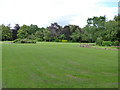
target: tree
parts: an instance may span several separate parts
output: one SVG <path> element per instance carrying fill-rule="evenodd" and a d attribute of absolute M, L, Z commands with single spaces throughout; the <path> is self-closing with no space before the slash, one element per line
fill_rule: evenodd
<path fill-rule="evenodd" d="M 2 41 L 2 25 L 0 25 L 0 41 Z"/>
<path fill-rule="evenodd" d="M 56 23 L 52 23 L 51 26 L 48 27 L 48 29 L 51 33 L 51 35 L 52 35 L 54 39 L 59 37 L 62 33 L 62 27 Z"/>
<path fill-rule="evenodd" d="M 81 35 L 79 29 L 77 27 L 77 30 L 73 33 L 72 34 L 70 37 L 73 39 L 71 40 L 76 42 L 77 40 L 77 42 L 81 41 Z"/>
<path fill-rule="evenodd" d="M 78 29 L 80 33 L 82 32 L 81 28 L 79 26 L 75 25 L 67 25 L 65 26 L 64 27 L 62 33 L 64 34 L 67 40 L 71 40 L 71 35 L 73 36 L 75 35 L 71 33 L 76 33 L 74 32 Z"/>
<path fill-rule="evenodd" d="M 95 16 L 92 18 L 88 18 L 87 23 L 89 24 L 87 25 L 94 26 L 99 28 L 102 27 L 100 28 L 104 27 L 104 23 L 106 22 L 106 17 L 105 16 L 95 17 Z"/>
<path fill-rule="evenodd" d="M 88 24 L 82 29 L 83 33 L 82 38 L 83 41 L 94 42 L 96 41 L 98 37 L 103 37 L 104 35 L 105 28 L 106 18 L 105 16 L 102 16 L 98 17 L 88 18 L 87 22 Z"/>
<path fill-rule="evenodd" d="M 39 30 L 40 31 L 36 31 L 35 36 L 36 38 L 40 38 L 43 39 L 44 35 L 43 31 Z"/>
<path fill-rule="evenodd" d="M 19 24 L 15 24 L 14 29 L 11 29 L 12 33 L 12 40 L 18 39 L 17 38 L 18 31 L 20 28 Z"/>
<path fill-rule="evenodd" d="M 120 14 L 117 15 L 119 16 L 115 16 L 114 20 L 118 23 L 118 27 L 116 36 L 120 43 Z"/>
<path fill-rule="evenodd" d="M 31 24 L 29 27 L 28 33 L 29 35 L 37 33 L 35 32 L 39 30 L 37 29 L 39 29 L 37 25 L 35 25 Z"/>
<path fill-rule="evenodd" d="M 86 25 L 82 30 L 82 41 L 85 42 L 91 42 L 92 40 L 91 28 L 90 30 L 91 27 L 88 25 Z"/>
<path fill-rule="evenodd" d="M 27 38 L 33 40 L 37 39 L 36 38 L 35 35 L 31 34 L 30 36 L 29 34 Z"/>
<path fill-rule="evenodd" d="M 19 30 L 18 31 L 18 35 L 17 33 L 18 38 L 24 39 L 22 38 L 27 38 L 28 36 L 33 34 L 33 36 L 36 32 L 36 31 L 40 30 L 39 29 L 37 25 L 32 25 L 32 24 L 29 26 L 25 25 L 21 26 Z"/>
<path fill-rule="evenodd" d="M 17 32 L 20 28 L 19 24 L 15 24 L 14 29 L 15 30 L 17 30 Z"/>
<path fill-rule="evenodd" d="M 1 28 L 0 32 L 1 30 L 2 32 L 2 41 L 11 40 L 12 40 L 12 33 L 10 29 L 10 27 L 3 25 L 0 26 Z"/>
<path fill-rule="evenodd" d="M 109 41 L 107 40 L 112 41 L 118 40 L 117 36 L 118 32 L 118 23 L 116 21 L 112 20 L 111 20 L 105 23 L 105 30 L 103 32 L 104 36 L 103 34 L 103 40 Z"/>
<path fill-rule="evenodd" d="M 52 39 L 52 35 L 50 31 L 46 30 L 44 31 L 44 35 L 43 39 L 47 41 L 52 41 L 53 37 Z"/>
<path fill-rule="evenodd" d="M 63 40 L 66 39 L 65 35 L 63 34 L 62 33 L 59 37 L 59 39 Z"/>
<path fill-rule="evenodd" d="M 30 29 L 29 26 L 25 25 L 23 25 L 23 27 L 22 25 L 18 31 L 18 35 L 17 33 L 18 38 L 24 39 L 25 37 L 26 39 L 29 34 L 28 33 Z"/>
<path fill-rule="evenodd" d="M 62 35 L 63 33 L 65 35 L 65 39 L 70 40 L 70 28 L 67 24 L 66 27 L 65 25 L 62 31 Z"/>

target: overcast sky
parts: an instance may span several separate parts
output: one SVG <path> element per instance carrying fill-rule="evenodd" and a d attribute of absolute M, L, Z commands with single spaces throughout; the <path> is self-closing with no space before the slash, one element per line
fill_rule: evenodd
<path fill-rule="evenodd" d="M 87 19 L 94 16 L 98 16 L 103 15 L 101 16 L 107 15 L 105 16 L 109 19 L 107 20 L 113 19 L 114 15 L 117 15 L 118 13 L 118 1 L 120 0 L 0 0 L 0 12 L 1 10 L 0 17 L 0 24 L 12 24 L 12 25 L 17 23 L 21 25 L 25 24 L 27 25 L 34 24 L 39 26 L 40 27 L 45 27 L 50 25 L 50 23 L 57 22 L 61 25 L 64 26 L 64 25 L 73 24 L 81 26 L 79 27 L 84 27 L 87 23 L 86 24 Z"/>

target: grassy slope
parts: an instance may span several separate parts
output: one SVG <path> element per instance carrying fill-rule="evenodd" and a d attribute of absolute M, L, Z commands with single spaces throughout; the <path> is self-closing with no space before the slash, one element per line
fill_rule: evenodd
<path fill-rule="evenodd" d="M 4 87 L 15 88 L 13 87 L 22 88 L 53 88 L 51 87 L 57 88 L 61 87 L 62 88 L 90 88 L 103 87 L 101 88 L 110 87 L 117 87 L 118 77 L 118 69 L 117 71 L 118 65 L 117 61 L 118 63 L 117 51 L 105 50 L 90 48 L 76 47 L 80 44 L 76 43 L 72 44 L 51 43 L 50 43 L 41 43 L 37 44 L 3 44 L 3 51 L 2 55 L 3 63 L 3 85 Z"/>

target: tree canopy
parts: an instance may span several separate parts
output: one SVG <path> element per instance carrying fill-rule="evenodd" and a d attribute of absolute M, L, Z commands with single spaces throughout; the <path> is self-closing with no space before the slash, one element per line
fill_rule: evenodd
<path fill-rule="evenodd" d="M 81 28 L 79 26 L 75 25 L 71 25 L 69 24 L 64 26 L 60 26 L 59 24 L 55 22 L 56 23 L 51 23 L 51 25 L 45 28 L 44 27 L 40 28 L 36 25 L 31 24 L 30 26 L 26 25 L 19 26 L 19 24 L 16 24 L 14 27 L 14 29 L 11 29 L 10 25 L 6 26 L 4 25 L 0 25 L 0 30 L 2 33 L 2 39 L 3 41 L 8 40 L 14 40 L 19 38 L 22 39 L 26 38 L 30 39 L 37 40 L 38 37 L 40 39 L 38 40 L 49 41 L 53 41 L 66 40 L 74 42 L 96 42 L 98 40 L 110 41 L 114 42 L 115 41 L 120 41 L 120 28 L 119 30 L 120 24 L 117 22 L 120 22 L 120 15 L 116 16 L 115 16 L 113 20 L 109 20 L 109 21 L 106 20 L 106 16 L 98 16 L 100 17 L 95 16 L 87 19 L 87 25 L 85 27 Z"/>

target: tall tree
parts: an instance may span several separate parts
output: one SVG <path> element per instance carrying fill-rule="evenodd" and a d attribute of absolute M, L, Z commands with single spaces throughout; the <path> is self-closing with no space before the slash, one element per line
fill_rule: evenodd
<path fill-rule="evenodd" d="M 62 35 L 63 33 L 65 35 L 65 39 L 68 40 L 70 40 L 70 29 L 69 25 L 68 25 L 64 26 L 64 27 L 62 31 Z"/>
<path fill-rule="evenodd" d="M 54 39 L 59 37 L 62 33 L 62 26 L 58 25 L 58 23 L 52 23 L 51 26 L 48 27 L 48 29 L 51 33 Z"/>
<path fill-rule="evenodd" d="M 10 27 L 3 25 L 1 25 L 2 35 L 2 41 L 11 40 L 12 40 L 12 33 L 10 29 Z"/>
<path fill-rule="evenodd" d="M 18 31 L 20 28 L 19 24 L 15 24 L 14 29 L 11 29 L 12 33 L 12 40 L 18 39 L 17 38 Z"/>
<path fill-rule="evenodd" d="M 81 41 L 81 34 L 79 29 L 77 28 L 75 32 L 71 34 L 73 35 L 69 36 L 73 39 L 71 40 L 76 42 L 77 40 L 77 42 Z"/>
<path fill-rule="evenodd" d="M 17 33 L 18 38 L 24 39 L 22 38 L 27 38 L 27 37 L 29 34 L 28 33 L 30 29 L 29 26 L 25 25 L 23 25 L 23 27 L 22 25 L 18 31 L 18 35 Z"/>
<path fill-rule="evenodd" d="M 18 38 L 26 38 L 31 35 L 35 35 L 36 31 L 40 30 L 39 29 L 37 25 L 32 25 L 32 24 L 29 26 L 25 25 L 21 26 L 19 30 L 18 31 L 18 35 L 17 33 Z"/>
<path fill-rule="evenodd" d="M 43 39 L 46 41 L 52 41 L 53 39 L 51 32 L 48 30 L 44 30 L 44 35 Z"/>
<path fill-rule="evenodd" d="M 40 38 L 43 39 L 44 35 L 43 31 L 39 30 L 41 31 L 36 31 L 35 36 L 36 38 Z"/>

